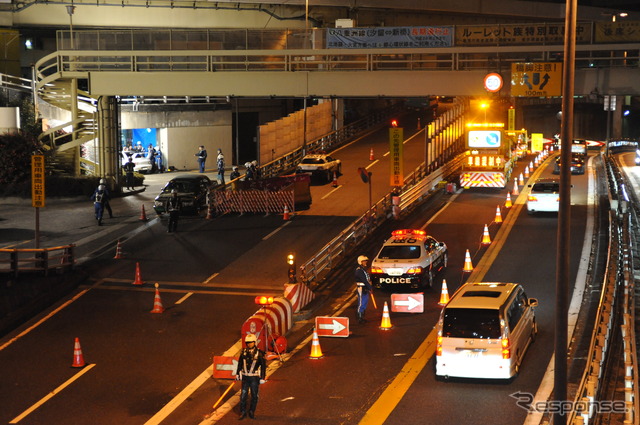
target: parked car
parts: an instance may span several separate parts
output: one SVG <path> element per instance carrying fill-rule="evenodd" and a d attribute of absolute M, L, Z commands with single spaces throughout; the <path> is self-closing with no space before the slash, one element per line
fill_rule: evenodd
<path fill-rule="evenodd" d="M 448 253 L 446 244 L 438 241 L 423 230 L 417 229 L 403 229 L 393 231 L 391 237 L 385 241 L 384 245 L 372 262 L 370 271 L 373 285 L 377 288 L 420 290 L 432 286 L 437 273 L 447 267 L 448 259 Z"/>
<path fill-rule="evenodd" d="M 168 200 L 171 196 L 171 191 L 175 188 L 182 203 L 182 213 L 187 214 L 196 214 L 207 206 L 207 194 L 209 189 L 216 186 L 217 182 L 210 180 L 206 175 L 196 174 L 180 175 L 170 180 L 162 189 L 160 193 L 154 200 L 154 209 L 158 215 L 166 212 L 166 205 Z"/>
<path fill-rule="evenodd" d="M 297 166 L 296 173 L 306 173 L 319 176 L 329 182 L 333 180 L 334 173 L 341 175 L 341 161 L 325 154 L 311 154 L 305 156 Z"/>
<path fill-rule="evenodd" d="M 143 152 L 130 152 L 122 151 L 121 154 L 121 165 L 128 163 L 130 157 L 133 158 L 133 162 L 135 165 L 134 172 L 144 173 L 152 171 L 152 165 L 149 158 L 147 158 Z"/>

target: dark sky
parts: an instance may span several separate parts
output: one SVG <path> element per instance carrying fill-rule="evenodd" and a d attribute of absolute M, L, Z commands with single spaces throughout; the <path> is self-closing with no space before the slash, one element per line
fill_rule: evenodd
<path fill-rule="evenodd" d="M 618 9 L 622 11 L 626 10 L 631 11 L 640 11 L 640 0 L 578 0 L 578 5 L 599 7 L 611 9 Z M 553 3 L 560 3 L 564 4 L 566 0 L 535 0 L 537 1 L 544 2 L 545 1 Z"/>

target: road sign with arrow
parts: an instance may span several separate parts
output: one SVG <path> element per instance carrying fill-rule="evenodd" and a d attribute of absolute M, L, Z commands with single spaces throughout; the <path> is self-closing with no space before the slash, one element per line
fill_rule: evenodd
<path fill-rule="evenodd" d="M 317 316 L 315 319 L 316 330 L 318 337 L 324 336 L 327 337 L 349 337 L 349 319 L 346 317 L 335 317 Z"/>
<path fill-rule="evenodd" d="M 415 293 L 413 294 L 391 294 L 391 312 L 416 313 L 424 313 L 424 295 L 421 293 Z"/>

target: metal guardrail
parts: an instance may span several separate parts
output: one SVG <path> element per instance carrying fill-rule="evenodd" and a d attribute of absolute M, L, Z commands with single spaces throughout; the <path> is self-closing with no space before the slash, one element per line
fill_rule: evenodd
<path fill-rule="evenodd" d="M 20 273 L 31 272 L 41 272 L 47 275 L 51 270 L 64 271 L 70 269 L 75 263 L 75 244 L 39 249 L 0 249 L 0 273 L 8 273 L 17 277 Z"/>

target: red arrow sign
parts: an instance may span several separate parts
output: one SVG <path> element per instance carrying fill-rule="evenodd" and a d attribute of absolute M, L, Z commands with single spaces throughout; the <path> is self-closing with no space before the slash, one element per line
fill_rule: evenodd
<path fill-rule="evenodd" d="M 236 376 L 235 373 L 237 369 L 238 359 L 234 357 L 222 356 L 214 356 L 213 361 L 213 377 L 219 379 L 235 379 Z"/>
<path fill-rule="evenodd" d="M 315 321 L 316 331 L 318 336 L 335 337 L 349 337 L 349 319 L 346 317 L 330 317 L 316 316 Z"/>
<path fill-rule="evenodd" d="M 413 294 L 391 294 L 391 311 L 394 312 L 417 313 L 424 313 L 424 295 L 421 293 L 415 293 Z"/>

